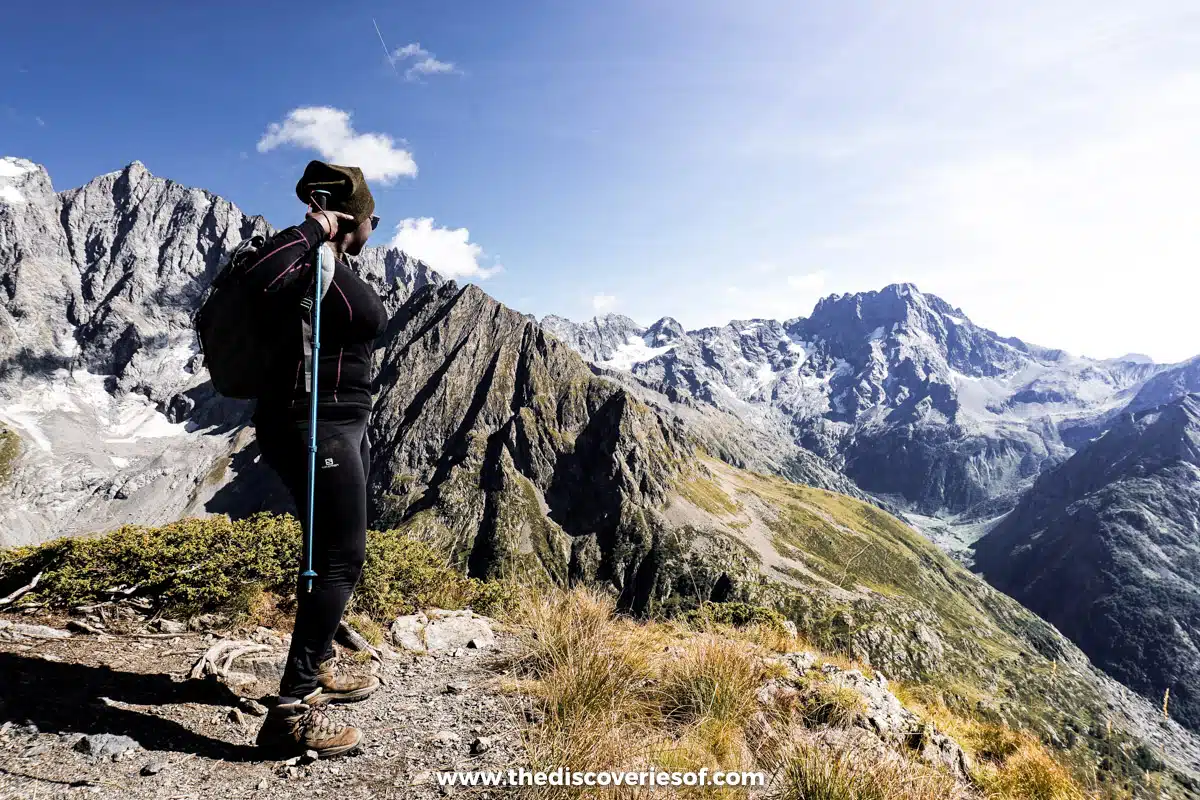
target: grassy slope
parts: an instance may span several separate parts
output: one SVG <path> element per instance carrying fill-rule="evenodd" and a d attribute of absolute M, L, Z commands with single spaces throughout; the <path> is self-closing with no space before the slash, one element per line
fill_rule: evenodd
<path fill-rule="evenodd" d="M 937 727 L 955 725 L 976 735 L 968 744 L 975 759 L 968 782 L 923 763 L 905 743 L 888 747 L 872 737 L 862 694 L 828 679 L 842 667 L 797 673 L 777 655 L 807 650 L 770 613 L 732 625 L 710 619 L 729 605 L 708 605 L 687 620 L 636 621 L 616 616 L 610 598 L 578 589 L 571 592 L 554 591 L 526 596 L 509 617 L 521 634 L 522 647 L 509 666 L 509 687 L 538 700 L 545 718 L 523 732 L 532 763 L 538 767 L 566 766 L 572 769 L 761 771 L 772 778 L 768 798 L 785 800 L 1083 800 L 1085 793 L 1033 738 L 999 726 L 979 726 L 943 711 Z M 645 791 L 544 789 L 519 794 L 529 800 L 557 798 L 633 798 L 649 796 Z M 715 788 L 654 791 L 664 798 L 731 798 L 748 796 L 741 791 Z"/>
<path fill-rule="evenodd" d="M 1111 719 L 1090 665 L 1051 626 L 955 563 L 916 531 L 880 509 L 839 494 L 794 484 L 773 476 L 745 472 L 716 461 L 703 462 L 708 474 L 681 485 L 679 503 L 698 508 L 711 520 L 706 527 L 699 514 L 687 514 L 693 527 L 710 536 L 738 540 L 757 554 L 741 563 L 741 598 L 781 608 L 814 644 L 872 665 L 920 690 L 909 692 L 924 712 L 949 709 L 983 723 L 1001 723 L 1027 731 L 1056 744 L 1080 774 L 1090 774 L 1103 762 L 1109 784 L 1161 780 L 1144 769 L 1157 767 L 1156 758 L 1120 730 L 1120 720 Z M 763 551 L 764 537 L 774 545 L 774 553 Z"/>

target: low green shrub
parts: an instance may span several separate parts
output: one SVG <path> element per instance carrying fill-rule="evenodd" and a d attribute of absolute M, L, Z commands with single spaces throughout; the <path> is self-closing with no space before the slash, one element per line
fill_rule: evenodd
<path fill-rule="evenodd" d="M 42 573 L 38 586 L 26 599 L 36 599 L 55 609 L 108 599 L 128 593 L 151 598 L 160 610 L 186 614 L 214 611 L 245 615 L 263 592 L 284 597 L 293 594 L 302 548 L 300 523 L 292 516 L 261 513 L 235 522 L 224 516 L 185 519 L 158 527 L 126 526 L 101 536 L 60 539 L 40 546 L 0 550 L 0 597 Z M 458 608 L 471 606 L 484 613 L 493 613 L 512 606 L 517 587 L 482 582 L 460 575 L 430 544 L 407 536 L 403 530 L 368 531 L 367 558 L 353 602 L 356 614 L 383 621 L 426 607 Z"/>
<path fill-rule="evenodd" d="M 686 619 L 690 624 L 702 627 L 707 624 L 730 625 L 737 627 L 744 627 L 752 625 L 764 625 L 778 628 L 782 631 L 786 629 L 784 616 L 774 609 L 743 602 L 705 602 L 698 608 L 687 612 Z"/>

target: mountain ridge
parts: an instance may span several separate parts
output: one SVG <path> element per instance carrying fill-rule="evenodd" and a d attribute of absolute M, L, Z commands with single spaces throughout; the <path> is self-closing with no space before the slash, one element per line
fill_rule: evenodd
<path fill-rule="evenodd" d="M 1112 428 L 1057 468 L 1043 474 L 1009 517 L 975 544 L 976 564 L 989 581 L 1047 619 L 1080 645 L 1101 668 L 1149 698 L 1161 697 L 1169 687 L 1175 716 L 1193 728 L 1200 727 L 1200 611 L 1200 539 L 1195 530 L 1200 515 L 1200 395 L 1186 395 L 1162 406 L 1124 414 Z"/>
<path fill-rule="evenodd" d="M 1141 359 L 1093 360 L 1005 336 L 973 324 L 961 309 L 910 284 L 893 284 L 879 291 L 833 295 L 819 300 L 810 316 L 781 321 L 758 319 L 686 331 L 668 317 L 645 329 L 625 316 L 609 315 L 578 325 L 559 317 L 544 318 L 543 324 L 599 367 L 625 372 L 677 401 L 685 398 L 720 408 L 830 461 L 866 489 L 919 513 L 981 519 L 1011 507 L 1041 468 L 1065 460 L 1078 445 L 1098 434 L 1120 409 L 1134 403 L 1137 392 L 1150 392 L 1157 402 L 1200 388 L 1200 360 L 1160 365 Z M 674 326 L 671 337 L 651 333 L 660 323 Z"/>

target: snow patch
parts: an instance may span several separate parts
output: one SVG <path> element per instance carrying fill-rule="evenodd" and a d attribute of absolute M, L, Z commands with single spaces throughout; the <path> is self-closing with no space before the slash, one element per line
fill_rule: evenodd
<path fill-rule="evenodd" d="M 673 349 L 675 344 L 657 347 L 650 347 L 641 337 L 634 335 L 629 335 L 626 342 L 618 347 L 613 353 L 609 359 L 596 362 L 599 367 L 624 371 L 629 371 L 634 365 L 648 361 Z"/>
<path fill-rule="evenodd" d="M 16 178 L 26 173 L 34 171 L 37 166 L 28 160 L 11 157 L 0 158 L 0 178 Z"/>
<path fill-rule="evenodd" d="M 0 186 L 0 201 L 12 205 L 20 205 L 26 203 L 26 199 L 16 187 L 8 185 Z"/>
<path fill-rule="evenodd" d="M 12 428 L 24 433 L 38 448 L 47 453 L 52 453 L 52 446 L 50 441 L 46 436 L 38 423 L 38 417 L 32 413 L 30 408 L 21 404 L 17 404 L 0 410 L 0 421 Z"/>
<path fill-rule="evenodd" d="M 0 405 L 0 420 L 25 434 L 38 448 L 47 453 L 53 452 L 53 441 L 46 431 L 54 431 L 61 422 L 61 415 L 84 418 L 82 422 L 94 429 L 110 443 L 131 443 L 143 439 L 182 435 L 186 433 L 186 423 L 171 423 L 143 395 L 129 394 L 116 399 L 104 389 L 105 377 L 77 369 L 73 375 L 63 368 L 54 372 L 49 381 L 29 390 L 20 393 L 19 399 Z M 58 424 L 54 419 L 55 415 L 60 417 Z"/>
<path fill-rule="evenodd" d="M 110 460 L 114 466 L 120 468 L 124 468 L 128 466 L 130 462 L 130 460 L 126 458 L 115 456 L 109 456 Z"/>
<path fill-rule="evenodd" d="M 25 197 L 14 184 L 15 180 L 23 175 L 36 169 L 36 165 L 29 161 L 10 157 L 0 158 L 0 203 L 6 203 L 10 205 L 21 205 L 27 202 Z"/>
<path fill-rule="evenodd" d="M 758 366 L 755 374 L 755 378 L 758 390 L 764 388 L 774 382 L 777 377 L 777 373 L 772 369 L 770 365 L 765 363 Z"/>

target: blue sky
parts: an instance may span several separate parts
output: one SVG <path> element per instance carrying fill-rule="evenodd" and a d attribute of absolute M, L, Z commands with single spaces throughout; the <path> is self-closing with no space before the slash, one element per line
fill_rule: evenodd
<path fill-rule="evenodd" d="M 1200 279 L 1200 6 L 1190 0 L 1046 0 L 1037 3 L 712 0 L 614 0 L 610 2 L 354 2 L 346 3 L 76 3 L 12 5 L 0 36 L 0 152 L 44 163 L 60 190 L 139 159 L 158 175 L 211 190 L 281 226 L 304 213 L 291 189 L 309 158 L 357 157 L 375 178 L 381 243 L 395 236 L 432 263 L 523 311 L 577 318 L 614 310 L 647 324 L 665 314 L 692 328 L 740 318 L 801 316 L 826 293 L 873 290 L 893 281 L 912 281 L 1001 333 L 1099 358 L 1140 351 L 1164 361 L 1200 354 L 1200 327 L 1193 322 Z"/>

